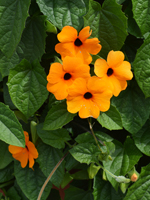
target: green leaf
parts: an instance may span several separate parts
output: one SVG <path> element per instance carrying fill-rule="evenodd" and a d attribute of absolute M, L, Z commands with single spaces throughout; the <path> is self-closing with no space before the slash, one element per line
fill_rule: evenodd
<path fill-rule="evenodd" d="M 148 156 L 150 156 L 150 136 L 149 132 L 150 128 L 150 121 L 148 120 L 146 124 L 135 134 L 133 136 L 135 143 L 135 144 L 140 151 Z"/>
<path fill-rule="evenodd" d="M 13 186 L 10 188 L 9 189 L 7 192 L 7 196 L 12 200 L 21 200 L 21 198 L 18 194 L 18 193 L 14 187 Z"/>
<path fill-rule="evenodd" d="M 108 181 L 104 181 L 102 178 L 102 176 L 100 172 L 95 176 L 94 180 L 94 184 L 93 187 L 94 191 L 93 192 L 94 200 L 122 200 L 123 198 L 123 194 L 119 191 L 117 192 L 111 185 Z"/>
<path fill-rule="evenodd" d="M 46 99 L 48 95 L 48 92 L 46 88 L 47 81 L 46 80 L 46 75 L 43 68 L 41 66 L 38 61 L 34 61 L 31 65 L 26 59 L 22 60 L 20 64 L 18 64 L 15 68 L 10 70 L 10 72 L 8 80 L 8 86 L 11 98 L 15 106 L 27 117 L 31 116 L 35 112 L 39 109 Z"/>
<path fill-rule="evenodd" d="M 130 84 L 126 90 L 121 92 L 119 96 L 117 97 L 112 99 L 113 106 L 114 104 L 120 113 L 122 120 L 123 127 L 128 131 L 133 134 L 139 131 L 141 128 L 145 123 L 149 117 L 150 106 L 150 102 L 149 99 L 145 99 L 145 97 L 144 95 L 136 83 L 136 82 L 132 81 L 134 82 L 130 82 Z"/>
<path fill-rule="evenodd" d="M 124 14 L 121 10 L 121 6 L 117 4 L 115 0 L 105 0 L 102 6 L 97 2 L 92 0 L 90 0 L 90 4 L 88 13 L 84 16 L 84 26 L 90 26 L 92 30 L 92 37 L 96 37 L 99 39 L 102 46 L 102 50 L 100 52 L 100 56 L 106 58 L 107 55 L 110 50 L 118 50 L 123 46 L 125 39 L 127 35 L 126 28 L 127 30 L 127 19 Z"/>
<path fill-rule="evenodd" d="M 44 15 L 46 15 L 48 20 L 52 22 L 55 26 L 61 30 L 63 27 L 68 25 L 72 26 L 78 30 L 79 31 L 83 26 L 83 15 L 85 15 L 88 9 L 89 0 L 75 1 L 57 0 L 45 1 L 47 0 L 37 0 L 37 2 L 40 8 Z"/>
<path fill-rule="evenodd" d="M 7 84 L 6 84 L 8 80 L 6 79 L 8 78 L 4 78 L 3 81 L 3 93 L 4 103 L 9 106 L 9 108 L 13 110 L 17 109 L 13 103 L 10 97 L 10 94 L 9 93 Z"/>
<path fill-rule="evenodd" d="M 150 199 L 150 172 L 149 174 L 150 170 L 150 164 L 148 165 L 147 166 L 142 168 L 141 173 L 137 181 L 129 188 L 125 198 L 122 200 L 137 200 L 137 198 L 140 199 Z"/>
<path fill-rule="evenodd" d="M 0 135 L 0 140 L 1 140 L 9 144 L 16 146 L 24 147 L 25 145 L 25 140 L 23 131 L 21 125 L 18 121 L 14 113 L 7 106 L 2 103 L 0 103 L 0 128 L 1 126 Z"/>
<path fill-rule="evenodd" d="M 1 50 L 0 52 L 0 72 L 2 75 L 2 77 L 8 76 L 9 75 L 9 71 L 10 69 L 15 67 L 19 62 L 19 57 L 17 53 L 16 52 L 11 56 L 13 57 L 7 58 L 2 52 Z"/>
<path fill-rule="evenodd" d="M 65 141 L 71 140 L 70 135 L 69 137 L 69 133 L 66 129 L 60 128 L 62 129 L 53 130 L 49 131 L 43 130 L 43 123 L 42 123 L 37 126 L 37 131 L 38 135 L 42 140 L 45 144 L 51 145 L 53 147 L 60 149 L 65 147 Z"/>
<path fill-rule="evenodd" d="M 81 163 L 91 164 L 89 163 L 94 162 L 98 163 L 98 156 L 100 153 L 99 149 L 98 148 L 98 147 L 91 143 L 81 143 L 83 144 L 79 144 L 75 146 L 70 150 L 69 151 L 74 158 Z"/>
<path fill-rule="evenodd" d="M 0 169 L 2 169 L 6 167 L 6 166 L 12 162 L 13 158 L 9 151 L 8 150 L 8 145 L 2 141 L 0 139 Z"/>
<path fill-rule="evenodd" d="M 4 1 L 0 1 L 0 25 L 1 29 L 0 34 L 0 48 L 3 53 L 8 57 L 11 57 L 13 54 L 21 38 L 21 35 L 23 30 L 25 26 L 25 22 L 28 15 L 28 11 L 30 3 L 30 0 L 6 0 Z"/>
<path fill-rule="evenodd" d="M 135 145 L 134 146 L 134 142 L 129 138 L 127 138 L 124 144 L 124 146 L 122 146 L 122 144 L 116 141 L 117 142 L 114 142 L 116 146 L 115 148 L 115 152 L 111 154 L 112 160 L 113 161 L 107 160 L 109 161 L 103 161 L 104 167 L 105 168 L 112 173 L 117 176 L 125 176 L 132 168 L 139 160 L 142 155 Z M 117 189 L 119 184 L 118 184 L 114 178 L 112 178 L 108 173 L 107 176 L 108 179 L 111 183 L 115 189 Z"/>
<path fill-rule="evenodd" d="M 149 28 L 150 26 L 150 9 L 149 0 L 143 0 L 145 1 L 139 0 L 132 0 L 133 10 L 134 17 L 136 21 L 140 28 L 143 35 L 150 32 Z"/>
<path fill-rule="evenodd" d="M 63 156 L 62 150 L 56 149 L 50 146 L 43 143 L 40 143 L 37 147 L 39 153 L 39 157 L 38 157 L 37 161 L 39 164 L 42 171 L 47 178 L 57 164 L 61 159 Z M 60 185 L 63 179 L 65 173 L 64 164 L 66 163 L 62 162 L 60 166 L 57 169 L 53 175 L 50 180 L 53 184 L 59 188 Z"/>
<path fill-rule="evenodd" d="M 146 40 L 145 38 L 144 44 L 139 48 L 137 52 L 136 57 L 133 63 L 134 69 L 134 71 L 135 77 L 139 86 L 145 95 L 146 97 L 150 97 L 150 86 L 149 88 L 150 82 L 150 54 L 149 50 L 150 46 L 150 35 Z"/>
<path fill-rule="evenodd" d="M 50 21 L 46 20 L 46 32 L 50 32 L 56 34 L 57 34 L 57 29 Z"/>
<path fill-rule="evenodd" d="M 133 17 L 132 8 L 132 4 L 131 1 L 125 10 L 125 14 L 127 15 L 128 19 L 128 32 L 132 35 L 133 35 L 138 38 L 141 37 L 142 37 L 142 35 L 140 29 L 135 20 Z"/>
<path fill-rule="evenodd" d="M 73 186 L 70 186 L 69 189 L 68 188 L 65 192 L 65 200 L 71 200 L 69 199 L 74 200 L 78 200 L 76 199 L 83 200 L 94 200 L 91 191 L 85 191 L 80 189 Z"/>
<path fill-rule="evenodd" d="M 46 179 L 46 178 L 42 172 L 39 168 L 37 164 L 34 165 L 34 170 L 27 167 L 25 168 L 21 168 L 20 162 L 19 162 L 15 160 L 14 171 L 17 182 L 21 189 L 28 199 L 33 200 L 37 200 L 37 198 L 41 189 L 41 188 L 44 183 Z M 41 200 L 46 200 L 50 192 L 52 186 L 53 185 L 49 182 L 46 187 L 42 195 Z"/>
<path fill-rule="evenodd" d="M 52 106 L 52 107 L 49 111 L 47 115 L 45 120 L 43 129 L 46 130 L 55 130 L 59 128 L 60 128 L 68 123 L 72 120 L 75 115 L 76 114 L 69 113 L 67 110 L 67 106 L 65 101 L 64 101 L 62 102 L 61 102 L 57 104 Z"/>
<path fill-rule="evenodd" d="M 122 126 L 122 124 L 121 117 L 119 113 L 115 107 L 111 105 L 109 110 L 106 112 L 101 112 L 101 113 L 97 119 L 97 120 L 102 126 L 103 127 L 104 127 L 110 130 L 116 130 L 124 128 Z"/>
<path fill-rule="evenodd" d="M 37 16 L 33 16 L 28 18 L 26 24 L 26 26 L 23 32 L 20 43 L 19 44 L 16 51 L 19 57 L 20 61 L 24 58 L 29 61 L 32 62 L 37 59 L 40 61 L 41 60 L 41 56 L 44 54 L 45 50 L 45 44 L 46 32 L 46 28 L 45 24 L 46 18 L 47 17 L 39 15 Z"/>
<path fill-rule="evenodd" d="M 14 178 L 14 163 L 9 164 L 6 168 L 5 166 L 5 168 L 0 170 L 0 183 L 8 182 L 10 180 Z"/>
<path fill-rule="evenodd" d="M 83 133 L 79 135 L 75 138 L 75 141 L 80 144 L 83 143 L 95 143 L 94 137 L 93 137 L 92 133 L 86 132 L 87 133 Z M 99 131 L 96 131 L 95 133 L 95 137 L 96 136 L 98 140 L 110 142 L 114 139 L 112 138 L 107 134 Z"/>

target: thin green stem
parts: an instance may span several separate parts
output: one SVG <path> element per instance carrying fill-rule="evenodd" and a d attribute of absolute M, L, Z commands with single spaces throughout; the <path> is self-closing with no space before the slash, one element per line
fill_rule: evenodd
<path fill-rule="evenodd" d="M 69 142 L 65 141 L 66 144 L 71 148 L 72 148 L 72 146 Z"/>
<path fill-rule="evenodd" d="M 88 117 L 88 119 L 89 127 L 93 136 L 98 147 L 102 154 L 103 152 L 98 143 L 98 141 L 94 133 L 91 122 L 90 121 Z"/>
<path fill-rule="evenodd" d="M 102 165 L 98 164 L 105 172 L 109 174 L 114 178 L 118 177 L 117 176 L 113 174 L 109 171 L 105 169 Z"/>

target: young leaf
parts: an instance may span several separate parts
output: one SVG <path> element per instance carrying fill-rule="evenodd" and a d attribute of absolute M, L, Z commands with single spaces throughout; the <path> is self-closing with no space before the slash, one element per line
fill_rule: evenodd
<path fill-rule="evenodd" d="M 119 96 L 112 99 L 113 106 L 114 104 L 120 113 L 122 120 L 123 127 L 128 131 L 133 134 L 139 131 L 141 128 L 145 123 L 149 117 L 150 107 L 150 103 L 149 99 L 145 99 L 145 97 L 144 95 L 136 83 L 136 82 L 132 81 L 134 82 L 130 82 L 130 84 L 126 90 L 121 92 Z"/>
<path fill-rule="evenodd" d="M 110 50 L 118 50 L 123 46 L 125 39 L 127 35 L 126 28 L 127 30 L 127 19 L 124 14 L 121 10 L 121 6 L 117 4 L 115 0 L 105 0 L 102 6 L 97 2 L 92 0 L 90 0 L 90 4 L 88 13 L 84 16 L 84 26 L 90 26 L 92 30 L 92 37 L 96 37 L 99 39 L 102 46 L 102 50 L 100 52 L 100 56 L 106 58 L 107 55 Z"/>
<path fill-rule="evenodd" d="M 48 20 L 52 22 L 55 26 L 61 30 L 64 26 L 70 25 L 79 30 L 83 27 L 83 15 L 85 15 L 88 9 L 88 6 L 89 0 L 75 1 L 57 0 L 46 1 L 44 0 L 37 0 L 37 2 L 40 8 L 44 15 L 46 15 Z"/>
<path fill-rule="evenodd" d="M 150 127 L 150 121 L 148 120 L 144 126 L 135 134 L 133 136 L 135 143 L 135 144 L 140 151 L 148 156 L 150 156 L 150 133 L 149 135 Z"/>
<path fill-rule="evenodd" d="M 91 143 L 81 143 L 83 144 L 79 144 L 75 146 L 69 151 L 74 158 L 81 163 L 91 164 L 90 163 L 92 162 L 96 162 L 97 164 L 98 160 L 98 156 L 100 153 L 100 152 L 97 146 Z"/>
<path fill-rule="evenodd" d="M 122 144 L 116 141 L 117 142 L 114 142 L 116 146 L 115 149 L 115 151 L 112 155 L 111 153 L 112 161 L 108 160 L 103 162 L 105 168 L 112 173 L 117 176 L 121 176 L 121 175 L 125 176 L 127 172 L 131 170 L 134 165 L 137 164 L 138 161 L 142 155 L 139 150 L 138 150 L 134 144 L 134 142 L 129 138 L 127 138 L 124 144 L 124 148 L 122 145 Z M 107 176 L 108 179 L 111 183 L 115 189 L 117 189 L 119 184 L 116 182 L 114 178 L 112 178 L 108 173 Z"/>
<path fill-rule="evenodd" d="M 10 72 L 8 80 L 8 86 L 11 98 L 16 107 L 28 118 L 30 116 L 39 109 L 46 99 L 48 95 L 48 92 L 46 88 L 47 81 L 46 80 L 46 75 L 43 68 L 41 66 L 38 61 L 34 61 L 31 65 L 26 59 L 22 60 L 20 64 L 18 64 L 15 68 L 10 70 Z"/>
<path fill-rule="evenodd" d="M 30 3 L 30 0 L 6 0 L 4 1 L 0 1 L 0 25 L 1 29 L 0 34 L 0 48 L 3 53 L 8 57 L 11 57 L 13 54 L 21 38 L 21 35 L 23 30 L 25 26 L 25 22 L 28 15 L 28 11 Z"/>
<path fill-rule="evenodd" d="M 43 130 L 43 123 L 39 124 L 38 123 L 37 130 L 38 136 L 41 138 L 44 143 L 56 148 L 60 149 L 65 147 L 65 141 L 71 140 L 70 135 L 69 137 L 69 133 L 66 129 L 60 128 L 62 129 L 53 130 L 49 131 Z"/>
<path fill-rule="evenodd" d="M 34 165 L 34 170 L 29 168 L 28 166 L 25 168 L 21 168 L 20 162 L 19 162 L 15 160 L 14 171 L 17 182 L 21 189 L 24 193 L 28 199 L 35 200 L 37 200 L 37 198 L 39 194 L 40 190 L 46 179 L 46 178 L 42 172 L 39 168 L 37 164 Z M 46 187 L 42 195 L 41 200 L 46 200 L 50 192 L 52 186 L 53 185 L 49 182 Z"/>
<path fill-rule="evenodd" d="M 137 181 L 129 188 L 125 198 L 123 199 L 126 200 L 135 200 L 137 196 L 139 200 L 140 199 L 150 199 L 150 180 L 149 182 L 150 178 L 150 164 L 145 167 L 143 167 L 140 175 Z"/>
<path fill-rule="evenodd" d="M 8 164 L 12 162 L 13 158 L 12 155 L 8 150 L 8 145 L 2 141 L 0 139 L 0 169 L 1 169 L 5 168 Z"/>
<path fill-rule="evenodd" d="M 71 121 L 75 115 L 76 114 L 69 113 L 67 110 L 66 102 L 62 101 L 64 102 L 61 102 L 57 104 L 52 106 L 52 107 L 49 111 L 47 115 L 45 120 L 43 129 L 46 130 L 55 130 L 59 128 L 60 128 Z"/>
<path fill-rule="evenodd" d="M 37 161 L 39 164 L 42 171 L 47 178 L 51 172 L 57 164 L 61 159 L 63 156 L 63 155 L 62 151 L 54 148 L 50 146 L 43 143 L 40 143 L 37 147 L 39 153 L 39 157 L 38 157 Z M 60 185 L 63 179 L 65 171 L 64 166 L 65 163 L 63 161 L 60 166 L 58 168 L 53 175 L 50 180 L 53 184 L 59 188 Z"/>
<path fill-rule="evenodd" d="M 108 181 L 104 181 L 102 178 L 102 176 L 100 172 L 97 172 L 99 173 L 95 176 L 94 180 L 94 184 L 93 187 L 94 191 L 93 192 L 94 200 L 122 200 L 124 195 L 119 191 L 117 192 L 111 185 Z"/>
<path fill-rule="evenodd" d="M 150 32 L 150 28 L 149 30 L 150 24 L 150 9 L 149 0 L 144 0 L 144 2 L 141 0 L 132 0 L 133 10 L 134 17 L 136 21 L 140 28 L 143 35 Z"/>
<path fill-rule="evenodd" d="M 122 126 L 122 122 L 121 117 L 119 113 L 115 107 L 111 105 L 109 110 L 106 112 L 101 112 L 101 113 L 97 119 L 97 120 L 102 126 L 103 127 L 104 127 L 110 130 L 116 130 L 124 128 Z"/>
<path fill-rule="evenodd" d="M 137 52 L 136 57 L 133 63 L 134 69 L 134 71 L 135 77 L 139 86 L 145 95 L 146 97 L 150 97 L 150 89 L 149 84 L 150 86 L 150 72 L 149 68 L 150 64 L 150 54 L 149 50 L 150 46 L 150 35 L 146 40 L 145 38 L 144 44 L 139 48 Z"/>
<path fill-rule="evenodd" d="M 0 135 L 0 140 L 1 140 L 9 144 L 17 146 L 24 147 L 25 145 L 25 140 L 23 131 L 21 125 L 18 121 L 14 113 L 7 106 L 2 103 L 0 103 L 0 128 L 1 126 Z"/>

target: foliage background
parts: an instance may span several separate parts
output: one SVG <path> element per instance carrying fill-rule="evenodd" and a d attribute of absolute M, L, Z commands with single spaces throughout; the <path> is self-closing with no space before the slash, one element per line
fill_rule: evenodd
<path fill-rule="evenodd" d="M 69 153 L 56 171 L 45 189 L 41 199 L 63 199 L 63 194 L 65 189 L 65 200 L 76 199 L 85 200 L 121 200 L 150 199 L 150 172 L 150 136 L 149 132 L 150 124 L 149 118 L 150 110 L 150 15 L 150 9 L 149 0 L 107 0 L 101 1 L 83 0 L 0 0 L 0 120 L 0 188 L 4 191 L 0 193 L 0 198 L 5 199 L 17 200 L 22 199 L 36 200 L 43 184 L 46 179 L 55 166 L 69 149 Z M 101 145 L 106 154 L 106 157 L 99 152 L 94 140 L 90 134 L 90 130 L 87 120 L 80 119 L 77 115 L 73 115 L 67 112 L 65 101 L 56 101 L 53 95 L 48 93 L 46 89 L 46 77 L 49 71 L 50 64 L 57 61 L 60 56 L 54 51 L 55 44 L 58 43 L 57 34 L 66 24 L 75 27 L 79 32 L 83 26 L 90 26 L 92 30 L 92 37 L 96 37 L 101 41 L 102 49 L 98 56 L 93 56 L 93 61 L 91 65 L 91 71 L 95 60 L 100 56 L 106 59 L 107 55 L 110 50 L 120 50 L 124 52 L 126 58 L 131 64 L 134 75 L 133 80 L 128 83 L 128 88 L 117 97 L 112 98 L 110 109 L 106 113 L 101 113 L 97 120 L 92 118 L 93 128 L 97 138 L 105 143 L 105 147 Z M 23 134 L 23 130 L 27 131 L 30 135 L 31 139 L 38 149 L 39 157 L 36 161 L 33 170 L 27 167 L 22 169 L 19 162 L 13 159 L 11 154 L 8 151 L 8 144 L 24 147 L 25 143 Z M 104 168 L 117 176 L 122 175 L 128 177 L 128 172 L 135 166 L 136 170 L 140 173 L 139 179 L 134 183 L 125 184 L 119 183 L 107 173 L 100 169 L 95 168 L 89 163 L 95 163 L 100 161 Z M 106 159 L 108 154 L 112 156 L 112 160 Z M 76 146 L 70 146 L 76 143 Z"/>

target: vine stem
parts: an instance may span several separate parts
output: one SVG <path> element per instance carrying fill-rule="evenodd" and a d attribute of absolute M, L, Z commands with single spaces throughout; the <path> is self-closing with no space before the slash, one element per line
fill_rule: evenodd
<path fill-rule="evenodd" d="M 45 188 L 52 176 L 60 165 L 67 155 L 68 155 L 69 151 L 61 158 L 61 159 L 54 168 L 49 175 L 43 185 L 39 193 L 37 200 L 40 200 Z"/>
<path fill-rule="evenodd" d="M 99 145 L 96 137 L 93 130 L 92 125 L 89 119 L 88 117 L 88 119 L 89 127 L 93 136 L 98 147 L 102 154 L 103 152 Z"/>

